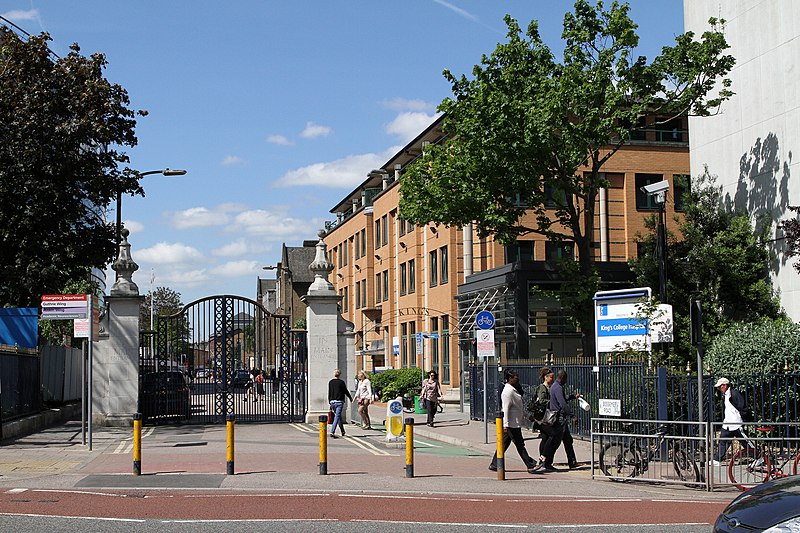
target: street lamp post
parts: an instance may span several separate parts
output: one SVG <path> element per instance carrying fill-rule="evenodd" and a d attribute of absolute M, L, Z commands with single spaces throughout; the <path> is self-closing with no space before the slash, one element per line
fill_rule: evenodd
<path fill-rule="evenodd" d="M 116 242 L 118 246 L 121 241 L 121 237 L 122 221 L 121 214 L 122 192 L 121 190 L 117 191 L 116 204 Z M 164 168 L 166 169 L 137 173 L 139 177 L 155 174 L 161 174 L 165 176 L 175 176 L 184 175 L 188 172 L 186 170 L 174 169 Z"/>

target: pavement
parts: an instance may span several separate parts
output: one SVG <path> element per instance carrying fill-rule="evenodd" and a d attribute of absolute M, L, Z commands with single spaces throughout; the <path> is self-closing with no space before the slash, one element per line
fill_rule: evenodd
<path fill-rule="evenodd" d="M 383 424 L 387 417 L 385 404 L 370 405 L 373 430 L 362 429 L 348 417 L 347 438 L 327 439 L 328 475 L 320 475 L 320 424 L 235 424 L 235 475 L 226 475 L 227 446 L 225 425 L 184 425 L 145 427 L 142 433 L 142 475 L 133 475 L 133 433 L 131 428 L 94 427 L 90 451 L 78 420 L 66 421 L 40 431 L 0 443 L 0 491 L 36 488 L 61 489 L 157 489 L 290 490 L 299 491 L 330 490 L 449 493 L 582 495 L 586 497 L 731 499 L 734 493 L 708 493 L 679 485 L 655 485 L 644 483 L 616 483 L 606 480 L 592 480 L 590 442 L 576 439 L 574 444 L 580 469 L 567 470 L 563 448 L 558 450 L 554 461 L 560 472 L 528 475 L 513 445 L 506 452 L 506 480 L 498 480 L 497 474 L 487 469 L 496 447 L 494 426 L 470 418 L 467 405 L 463 413 L 457 405 L 445 404 L 444 412 L 436 415 L 434 427 L 425 426 L 426 414 L 402 414 L 415 419 L 415 480 L 406 476 L 404 444 L 387 442 Z M 538 433 L 523 430 L 529 455 L 538 457 Z"/>

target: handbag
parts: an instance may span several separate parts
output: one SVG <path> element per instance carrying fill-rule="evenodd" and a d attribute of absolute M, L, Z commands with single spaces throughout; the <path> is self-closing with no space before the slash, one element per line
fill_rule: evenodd
<path fill-rule="evenodd" d="M 544 413 L 541 423 L 541 425 L 546 426 L 553 426 L 558 424 L 560 416 L 560 411 L 552 410 L 547 408 Z"/>
<path fill-rule="evenodd" d="M 329 410 L 328 415 L 328 420 L 327 422 L 328 424 L 332 424 L 335 416 L 333 410 Z"/>

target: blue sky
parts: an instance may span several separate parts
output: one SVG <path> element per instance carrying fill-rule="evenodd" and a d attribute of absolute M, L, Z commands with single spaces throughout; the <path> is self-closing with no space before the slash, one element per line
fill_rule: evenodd
<path fill-rule="evenodd" d="M 212 294 L 232 294 L 255 298 L 257 279 L 275 276 L 261 267 L 277 263 L 282 242 L 297 247 L 305 239 L 314 239 L 336 203 L 434 119 L 438 102 L 451 94 L 441 70 L 470 74 L 473 65 L 505 38 L 504 14 L 509 13 L 525 28 L 531 19 L 539 19 L 542 36 L 553 49 L 560 49 L 561 21 L 574 2 L 561 0 L 492 1 L 488 0 L 323 1 L 89 0 L 0 0 L 0 13 L 34 35 L 46 30 L 52 37 L 51 49 L 63 57 L 71 43 L 79 43 L 82 54 L 105 53 L 108 63 L 106 77 L 128 90 L 132 108 L 150 112 L 137 123 L 138 145 L 128 151 L 132 167 L 142 172 L 170 167 L 189 171 L 182 177 L 147 176 L 141 180 L 147 197 L 123 197 L 122 217 L 131 234 L 132 256 L 141 269 L 133 276 L 143 294 L 149 290 L 152 271 L 156 286 L 166 286 L 181 293 L 184 304 Z M 641 54 L 651 57 L 683 31 L 683 0 L 632 0 L 631 13 L 639 28 Z"/>

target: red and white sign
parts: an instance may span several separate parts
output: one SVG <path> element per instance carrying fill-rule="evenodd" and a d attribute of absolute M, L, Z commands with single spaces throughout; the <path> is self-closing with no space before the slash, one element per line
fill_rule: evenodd
<path fill-rule="evenodd" d="M 494 357 L 495 353 L 494 329 L 479 329 L 475 331 L 477 343 L 477 355 L 479 359 L 490 357 Z"/>

